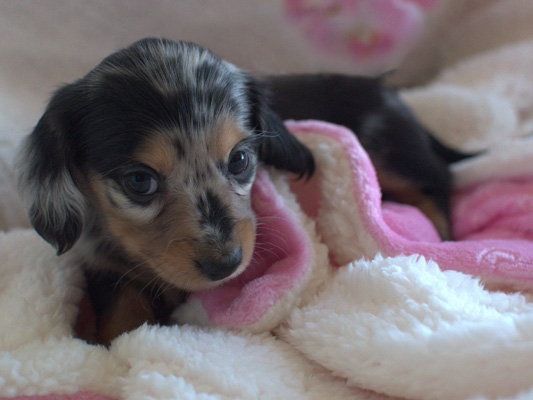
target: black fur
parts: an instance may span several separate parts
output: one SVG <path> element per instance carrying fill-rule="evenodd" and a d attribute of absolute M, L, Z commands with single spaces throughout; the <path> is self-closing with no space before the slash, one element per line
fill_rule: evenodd
<path fill-rule="evenodd" d="M 280 116 L 273 111 L 270 104 L 270 93 L 266 88 L 263 82 L 257 80 L 249 81 L 248 90 L 249 100 L 252 105 L 252 113 L 251 126 L 263 136 L 259 144 L 259 157 L 265 164 L 274 166 L 277 168 L 289 171 L 297 174 L 300 178 L 304 176 L 309 177 L 313 175 L 315 167 L 314 160 L 309 150 L 301 145 L 295 137 L 288 132 Z"/>
<path fill-rule="evenodd" d="M 217 233 L 227 240 L 227 235 L 233 230 L 234 222 L 227 210 L 217 195 L 208 190 L 203 197 L 202 195 L 198 200 L 198 204 L 197 206 L 202 216 L 204 225 L 212 227 L 217 230 Z"/>
<path fill-rule="evenodd" d="M 381 79 L 331 74 L 319 74 L 317 75 L 289 75 L 271 76 L 266 79 L 267 84 L 272 93 L 272 108 L 282 119 L 313 119 L 322 120 L 346 126 L 355 133 L 376 167 L 392 172 L 419 187 L 420 191 L 434 199 L 444 212 L 448 212 L 451 187 L 451 175 L 448 169 L 448 163 L 463 158 L 463 155 L 445 147 L 434 139 L 428 130 L 421 125 L 395 91 L 385 87 Z M 389 195 L 385 190 L 385 198 Z"/>

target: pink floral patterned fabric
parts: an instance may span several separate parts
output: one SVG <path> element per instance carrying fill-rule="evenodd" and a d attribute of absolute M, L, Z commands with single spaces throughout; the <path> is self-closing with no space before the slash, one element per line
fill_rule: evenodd
<path fill-rule="evenodd" d="M 437 0 L 286 0 L 286 13 L 312 44 L 322 51 L 326 52 L 336 57 L 350 59 L 353 63 L 355 71 L 372 72 L 394 68 L 411 48 L 420 35 L 423 26 L 425 13 L 436 5 Z"/>

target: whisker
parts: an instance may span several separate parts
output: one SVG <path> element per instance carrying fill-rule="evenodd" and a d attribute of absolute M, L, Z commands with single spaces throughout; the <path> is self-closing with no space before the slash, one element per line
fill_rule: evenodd
<path fill-rule="evenodd" d="M 269 253 L 274 256 L 278 256 L 276 255 L 278 254 L 271 249 L 266 247 L 259 246 L 255 247 L 260 251 L 264 252 Z M 264 259 L 263 260 L 264 262 Z"/>
<path fill-rule="evenodd" d="M 142 275 L 146 271 L 141 271 L 141 273 L 136 275 L 133 277 L 129 274 L 133 271 L 146 265 L 147 265 L 147 262 L 141 262 L 124 272 L 117 281 L 114 286 L 114 290 L 118 289 L 117 288 L 126 277 L 128 277 L 132 279 L 135 279 Z M 126 282 L 126 286 L 127 284 L 129 282 Z"/>
<path fill-rule="evenodd" d="M 268 234 L 268 235 L 263 233 L 259 233 L 255 236 L 258 238 L 271 237 L 275 239 L 277 239 L 286 247 L 284 248 L 288 248 L 290 247 L 288 243 L 283 236 L 279 235 L 280 231 L 273 230 L 273 231 Z M 279 245 L 276 245 L 273 240 L 269 240 L 268 243 L 279 247 Z"/>

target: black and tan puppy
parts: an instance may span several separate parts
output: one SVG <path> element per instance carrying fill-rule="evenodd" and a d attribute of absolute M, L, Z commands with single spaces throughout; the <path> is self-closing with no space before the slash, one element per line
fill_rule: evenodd
<path fill-rule="evenodd" d="M 448 168 L 449 163 L 460 159 L 465 156 L 439 144 L 414 116 L 395 91 L 384 86 L 381 79 L 331 74 L 313 74 L 311 75 L 283 75 L 267 77 L 266 82 L 272 94 L 272 108 L 284 119 L 313 119 L 327 121 L 345 126 L 354 132 L 358 139 L 369 155 L 376 170 L 384 198 L 416 206 L 430 218 L 443 238 L 449 238 L 448 214 L 451 186 L 451 175 Z"/>
<path fill-rule="evenodd" d="M 180 291 L 192 291 L 212 287 L 241 273 L 252 257 L 255 239 L 255 217 L 251 208 L 250 191 L 258 163 L 263 162 L 301 176 L 314 173 L 313 156 L 286 129 L 277 115 L 270 110 L 262 84 L 247 73 L 193 43 L 159 39 L 144 39 L 109 56 L 80 80 L 59 89 L 52 98 L 44 114 L 25 143 L 19 157 L 19 183 L 33 226 L 42 237 L 56 247 L 58 255 L 69 251 L 89 274 L 89 289 L 98 317 L 97 340 L 105 342 L 145 320 L 159 320 L 150 306 L 157 302 L 163 308 L 171 308 L 181 299 Z M 106 287 L 119 289 L 121 298 L 106 292 Z M 115 284 L 109 285 L 110 275 Z"/>

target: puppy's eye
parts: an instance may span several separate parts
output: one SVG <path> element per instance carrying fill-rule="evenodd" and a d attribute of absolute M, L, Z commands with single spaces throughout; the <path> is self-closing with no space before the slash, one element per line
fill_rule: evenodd
<path fill-rule="evenodd" d="M 137 171 L 129 174 L 125 177 L 125 183 L 128 188 L 129 189 L 136 194 L 141 195 L 150 195 L 156 192 L 158 188 L 158 184 L 156 179 L 150 174 L 146 172 L 142 171 Z"/>
<path fill-rule="evenodd" d="M 247 152 L 241 151 L 235 151 L 230 157 L 228 165 L 228 171 L 233 175 L 239 175 L 246 171 L 250 163 L 250 158 Z"/>

